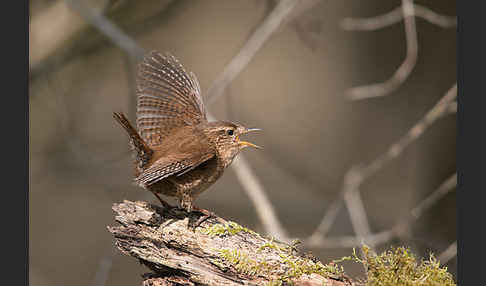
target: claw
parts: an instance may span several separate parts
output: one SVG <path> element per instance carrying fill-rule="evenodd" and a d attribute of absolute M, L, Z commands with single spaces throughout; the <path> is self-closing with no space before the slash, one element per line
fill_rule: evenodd
<path fill-rule="evenodd" d="M 223 224 L 227 222 L 223 219 L 219 217 L 212 212 L 209 211 L 205 209 L 203 209 L 193 206 L 193 211 L 195 211 L 203 214 L 203 216 L 201 216 L 195 224 L 194 227 L 195 228 L 201 225 L 203 222 L 212 217 L 217 219 L 218 221 L 219 222 Z"/>

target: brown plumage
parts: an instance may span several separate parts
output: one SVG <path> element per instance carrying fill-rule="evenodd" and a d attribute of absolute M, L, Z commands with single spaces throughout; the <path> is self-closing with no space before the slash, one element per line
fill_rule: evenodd
<path fill-rule="evenodd" d="M 180 206 L 189 212 L 193 210 L 193 200 L 217 180 L 223 173 L 225 168 L 229 166 L 236 155 L 244 148 L 250 146 L 259 148 L 251 143 L 239 140 L 240 135 L 257 129 L 249 129 L 241 125 L 224 121 L 208 122 L 198 81 L 193 73 L 187 73 L 181 64 L 170 54 L 161 54 L 154 51 L 144 57 L 143 61 L 139 64 L 137 78 L 137 132 L 122 113 L 114 113 L 114 118 L 128 133 L 135 160 L 135 182 L 140 186 L 154 193 L 163 205 L 168 205 L 157 194 L 161 194 L 179 198 Z"/>

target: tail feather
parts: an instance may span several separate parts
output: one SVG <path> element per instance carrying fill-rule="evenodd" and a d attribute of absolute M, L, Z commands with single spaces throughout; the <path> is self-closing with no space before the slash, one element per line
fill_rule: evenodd
<path fill-rule="evenodd" d="M 130 141 L 132 148 L 135 152 L 135 158 L 138 166 L 141 170 L 145 167 L 152 157 L 153 151 L 140 136 L 138 132 L 132 126 L 124 114 L 120 112 L 114 112 L 113 115 L 114 119 L 122 126 L 129 135 Z"/>

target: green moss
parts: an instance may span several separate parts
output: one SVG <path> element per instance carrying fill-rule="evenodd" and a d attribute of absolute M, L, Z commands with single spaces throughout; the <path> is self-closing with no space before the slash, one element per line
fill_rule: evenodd
<path fill-rule="evenodd" d="M 247 233 L 256 234 L 255 232 L 234 222 L 230 221 L 226 224 L 215 224 L 202 230 L 202 232 L 209 235 L 213 237 L 214 236 L 234 235 L 242 231 Z"/>
<path fill-rule="evenodd" d="M 266 285 L 269 286 L 281 286 L 283 285 L 283 281 L 281 280 L 272 280 Z"/>
<path fill-rule="evenodd" d="M 361 259 L 354 250 L 353 257 L 344 257 L 326 264 L 304 257 L 294 255 L 298 242 L 287 244 L 271 238 L 267 240 L 258 248 L 258 252 L 268 249 L 277 253 L 280 258 L 271 262 L 252 259 L 248 253 L 235 249 L 217 249 L 219 258 L 213 259 L 213 263 L 222 269 L 234 268 L 238 273 L 253 276 L 262 276 L 269 280 L 267 286 L 281 286 L 285 284 L 292 284 L 293 280 L 305 275 L 310 275 L 314 273 L 326 278 L 341 278 L 344 274 L 343 267 L 337 264 L 344 261 L 353 260 L 364 265 L 367 270 L 366 286 L 456 286 L 451 274 L 447 271 L 446 267 L 440 267 L 440 262 L 431 254 L 428 260 L 418 261 L 409 249 L 403 247 L 393 248 L 378 255 L 374 254 L 366 245 L 362 247 L 363 255 Z M 241 226 L 231 221 L 226 224 L 216 224 L 201 231 L 211 236 L 219 236 L 234 235 L 242 231 L 256 235 L 253 231 Z"/>
<path fill-rule="evenodd" d="M 290 253 L 292 249 L 293 248 L 289 245 L 288 245 L 281 243 L 276 243 L 273 237 L 272 239 L 271 237 L 270 241 L 265 242 L 262 246 L 259 247 L 257 251 L 260 252 L 268 248 L 269 249 L 277 250 L 278 251 L 284 253 Z"/>
<path fill-rule="evenodd" d="M 221 257 L 228 263 L 232 266 L 240 273 L 248 275 L 262 275 L 270 272 L 272 267 L 265 261 L 261 261 L 253 260 L 249 257 L 247 253 L 234 249 L 235 250 L 224 249 L 220 249 L 219 252 Z"/>
<path fill-rule="evenodd" d="M 367 272 L 367 286 L 387 286 L 391 285 L 404 286 L 433 286 L 437 285 L 450 286 L 456 285 L 446 267 L 441 268 L 438 260 L 431 254 L 428 260 L 423 260 L 419 263 L 409 249 L 402 247 L 394 248 L 390 250 L 386 251 L 379 255 L 372 254 L 367 246 L 362 247 L 364 259 L 359 258 L 354 251 L 354 260 L 365 265 Z"/>
<path fill-rule="evenodd" d="M 341 277 L 344 273 L 343 267 L 338 265 L 334 262 L 325 265 L 320 262 L 316 262 L 312 260 L 296 256 L 280 253 L 281 260 L 285 265 L 287 269 L 286 273 L 280 277 L 280 280 L 287 282 L 300 277 L 305 274 L 309 275 L 314 273 L 326 278 L 330 278 L 331 277 L 336 278 Z"/>
<path fill-rule="evenodd" d="M 266 261 L 262 261 L 251 259 L 247 253 L 234 249 L 233 250 L 225 249 L 218 250 L 220 256 L 223 260 L 225 264 L 229 264 L 238 272 L 243 274 L 265 276 L 268 278 L 274 276 L 275 278 L 269 281 L 268 286 L 281 286 L 285 282 L 291 284 L 293 280 L 305 274 L 309 275 L 315 273 L 327 278 L 332 277 L 336 278 L 341 277 L 344 273 L 342 266 L 335 264 L 339 261 L 325 265 L 320 262 L 316 262 L 310 259 L 293 255 L 294 246 L 281 243 L 277 243 L 272 239 L 266 242 L 257 250 L 260 251 L 269 248 L 277 251 L 280 259 L 271 264 Z M 281 273 L 282 268 L 285 272 Z"/>

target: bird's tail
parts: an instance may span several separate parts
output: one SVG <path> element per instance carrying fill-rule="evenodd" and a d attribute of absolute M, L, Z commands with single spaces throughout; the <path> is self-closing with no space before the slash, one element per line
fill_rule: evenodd
<path fill-rule="evenodd" d="M 140 136 L 138 132 L 135 129 L 130 123 L 124 114 L 120 112 L 114 112 L 113 115 L 114 119 L 125 129 L 129 136 L 132 149 L 135 151 L 135 159 L 139 168 L 143 169 L 150 160 L 152 156 L 153 151 Z"/>

